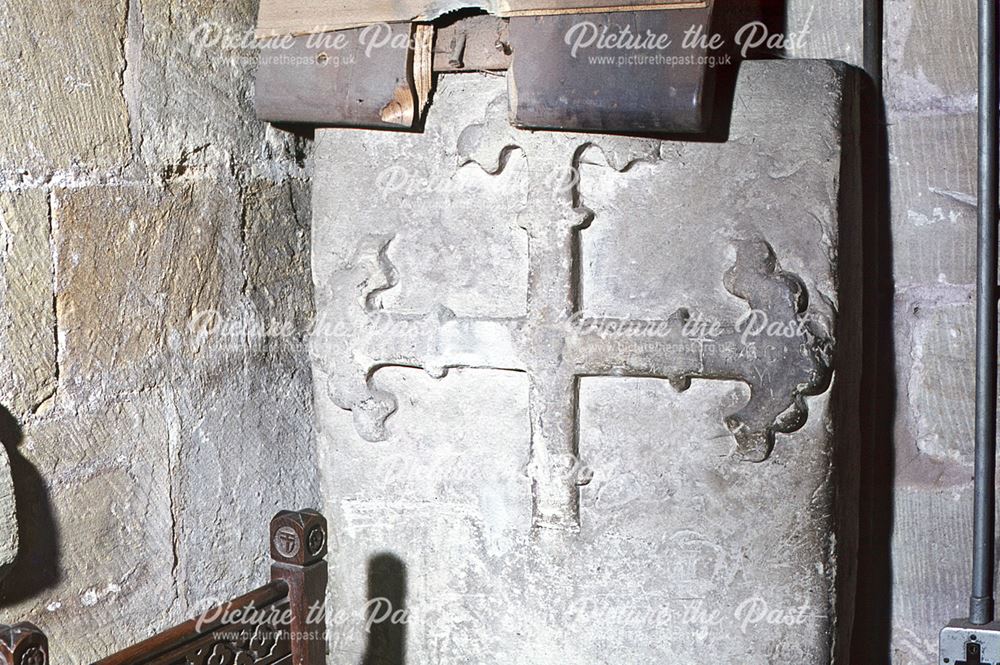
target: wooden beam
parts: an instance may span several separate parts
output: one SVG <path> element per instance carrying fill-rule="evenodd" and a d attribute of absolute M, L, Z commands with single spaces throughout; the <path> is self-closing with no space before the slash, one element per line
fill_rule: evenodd
<path fill-rule="evenodd" d="M 359 29 L 294 38 L 279 47 L 263 48 L 256 77 L 255 105 L 258 118 L 269 122 L 383 128 L 409 129 L 419 120 L 430 94 L 433 28 L 425 25 L 395 24 L 380 27 L 379 46 L 364 42 Z"/>
<path fill-rule="evenodd" d="M 313 511 L 283 511 L 271 521 L 272 580 L 287 584 L 292 623 L 289 627 L 292 657 L 291 665 L 322 665 L 326 660 L 326 617 L 323 611 L 328 581 L 328 568 L 324 558 L 328 551 L 329 534 L 327 521 L 320 513 Z"/>
<path fill-rule="evenodd" d="M 510 70 L 511 116 L 515 125 L 526 128 L 606 132 L 694 133 L 704 131 L 709 123 L 715 71 L 706 62 L 711 56 L 721 60 L 726 54 L 710 52 L 707 46 L 687 47 L 680 38 L 691 29 L 700 27 L 706 36 L 712 32 L 713 3 L 709 0 L 703 8 L 680 11 L 610 12 L 586 16 L 562 15 L 501 18 L 486 15 L 463 18 L 436 28 L 428 24 L 392 24 L 283 39 L 290 46 L 272 52 L 265 48 L 258 72 L 256 95 L 258 116 L 265 121 L 316 125 L 408 129 L 418 126 L 431 89 L 434 73 Z M 585 39 L 584 46 L 569 44 L 566 38 L 583 26 L 595 33 L 670 37 L 668 46 L 602 48 Z M 367 29 L 378 33 L 376 49 L 362 36 Z"/>
<path fill-rule="evenodd" d="M 463 8 L 477 8 L 502 17 L 533 15 L 572 14 L 615 11 L 628 11 L 704 7 L 705 0 L 449 0 L 444 2 L 428 0 L 370 0 L 366 3 L 355 0 L 261 0 L 258 17 L 257 36 L 262 39 L 279 35 L 297 35 L 314 34 L 384 23 L 419 21 L 429 21 Z"/>
<path fill-rule="evenodd" d="M 515 126 L 533 129 L 636 133 L 688 133 L 704 131 L 709 123 L 715 70 L 704 60 L 711 55 L 706 47 L 685 47 L 679 37 L 692 27 L 701 26 L 706 35 L 711 32 L 712 4 L 705 8 L 672 12 L 629 12 L 601 14 L 588 17 L 589 29 L 600 33 L 668 36 L 672 39 L 661 47 L 637 48 L 599 48 L 584 40 L 585 46 L 567 43 L 567 37 L 582 27 L 578 16 L 540 16 L 511 18 L 510 35 L 514 56 L 510 76 L 511 117 Z"/>
<path fill-rule="evenodd" d="M 47 665 L 49 661 L 49 654 L 48 641 L 44 633 L 33 624 L 24 622 L 11 626 L 0 626 L 0 665 Z"/>
<path fill-rule="evenodd" d="M 435 35 L 433 53 L 433 68 L 435 72 L 503 71 L 510 67 L 512 52 L 510 45 L 509 21 L 492 16 L 485 15 L 465 18 L 440 28 L 435 28 Z"/>
<path fill-rule="evenodd" d="M 255 102 L 258 118 L 269 122 L 308 124 L 318 126 L 345 126 L 408 129 L 418 124 L 430 96 L 434 72 L 502 71 L 510 67 L 511 57 L 507 20 L 485 15 L 466 18 L 438 29 L 428 24 L 396 24 L 382 27 L 386 34 L 378 38 L 385 45 L 369 50 L 361 40 L 361 29 L 286 38 L 281 48 L 263 48 L 256 79 Z M 393 41 L 400 38 L 402 46 L 393 46 Z"/>

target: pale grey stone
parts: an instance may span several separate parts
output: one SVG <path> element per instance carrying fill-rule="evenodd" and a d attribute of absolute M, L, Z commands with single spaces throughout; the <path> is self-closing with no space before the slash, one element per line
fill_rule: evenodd
<path fill-rule="evenodd" d="M 329 598 L 343 611 L 333 621 L 332 663 L 391 654 L 384 627 L 364 635 L 365 600 L 387 585 L 386 570 L 405 578 L 406 658 L 428 663 L 476 661 L 485 652 L 511 663 L 604 662 L 608 653 L 626 662 L 733 660 L 746 663 L 845 662 L 851 620 L 855 517 L 858 281 L 854 89 L 845 69 L 822 62 L 746 63 L 741 72 L 730 139 L 726 144 L 694 144 L 512 131 L 502 118 L 503 80 L 475 75 L 442 77 L 422 136 L 329 129 L 318 134 L 314 195 L 313 260 L 318 316 L 340 324 L 314 333 L 316 403 L 327 513 L 339 538 Z M 581 381 L 568 380 L 562 357 L 585 348 L 564 331 L 559 314 L 667 321 L 680 306 L 729 322 L 747 307 L 725 287 L 741 241 L 766 239 L 783 271 L 797 275 L 810 295 L 807 313 L 819 336 L 836 336 L 836 376 L 829 390 L 808 398 L 808 419 L 784 433 L 761 465 L 739 460 L 737 442 L 723 421 L 753 397 L 742 382 L 694 381 L 690 386 L 630 374 L 634 359 Z M 615 350 L 640 357 L 648 347 L 613 336 L 610 348 L 592 343 L 585 364 Z M 578 197 L 557 187 L 576 164 Z M 566 230 L 585 221 L 576 253 Z M 747 614 L 767 606 L 780 626 Z M 565 455 L 578 431 L 579 454 Z"/>
<path fill-rule="evenodd" d="M 890 0 L 885 6 L 885 101 L 888 117 L 889 201 L 891 252 L 897 294 L 892 312 L 899 370 L 894 378 L 896 393 L 892 560 L 891 661 L 894 665 L 923 665 L 937 662 L 937 633 L 949 619 L 967 616 L 971 531 L 971 456 L 973 447 L 974 307 L 971 302 L 976 266 L 976 199 L 977 9 L 974 0 L 939 3 L 929 0 Z M 873 561 L 868 566 L 877 574 L 867 582 L 882 587 L 878 572 L 883 562 Z M 876 542 L 885 536 L 877 532 L 871 535 Z"/>
<path fill-rule="evenodd" d="M 928 284 L 972 284 L 975 280 L 976 258 L 976 170 L 977 159 L 976 117 L 972 114 L 900 118 L 887 129 L 892 152 L 889 164 L 892 225 L 892 258 L 895 280 L 899 287 Z"/>
<path fill-rule="evenodd" d="M 937 461 L 962 465 L 970 476 L 973 461 L 975 364 L 971 361 L 975 353 L 975 305 L 969 302 L 962 304 L 920 307 L 915 314 L 910 353 L 910 378 L 906 393 L 910 400 L 906 406 L 915 426 L 916 447 L 923 454 Z"/>
<path fill-rule="evenodd" d="M 860 2 L 825 2 L 821 0 L 787 0 L 785 21 L 786 53 L 789 57 L 803 58 L 824 58 L 842 61 L 858 67 L 864 67 L 863 13 L 864 5 Z"/>
<path fill-rule="evenodd" d="M 133 0 L 133 26 L 130 33 L 134 43 L 127 85 L 138 153 L 147 169 L 180 172 L 192 169 L 239 166 L 243 172 L 273 172 L 277 165 L 294 161 L 297 142 L 290 134 L 273 130 L 255 117 L 253 106 L 253 81 L 260 50 L 252 38 L 257 2 L 253 0 L 219 3 L 200 0 Z"/>
<path fill-rule="evenodd" d="M 977 74 L 977 5 L 975 0 L 955 0 L 945 3 L 928 0 L 891 0 L 885 4 L 885 65 L 887 110 L 893 120 L 906 115 L 934 115 L 975 111 L 976 106 Z"/>
<path fill-rule="evenodd" d="M 180 598 L 188 614 L 217 604 L 269 580 L 268 528 L 271 517 L 281 510 L 321 505 L 315 462 L 316 451 L 313 437 L 311 375 L 302 344 L 279 350 L 245 355 L 236 353 L 227 359 L 220 359 L 185 380 L 179 375 L 172 382 L 182 388 L 169 391 L 171 422 L 176 439 L 170 441 L 170 470 L 178 563 L 173 573 Z"/>
<path fill-rule="evenodd" d="M 971 557 L 968 546 L 972 539 L 972 497 L 971 486 L 923 490 L 901 487 L 894 494 L 894 516 L 892 538 L 892 665 L 924 665 L 936 663 L 938 633 L 950 619 L 968 617 L 968 597 L 971 580 Z"/>

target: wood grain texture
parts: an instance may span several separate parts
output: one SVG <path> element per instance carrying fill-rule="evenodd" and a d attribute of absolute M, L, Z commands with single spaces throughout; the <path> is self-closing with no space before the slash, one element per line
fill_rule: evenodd
<path fill-rule="evenodd" d="M 360 4 L 352 0 L 261 0 L 258 18 L 257 37 L 262 38 L 284 34 L 313 34 L 380 23 L 404 22 L 418 20 L 431 20 L 460 9 L 478 8 L 499 16 L 514 16 L 619 11 L 626 11 L 704 7 L 706 2 L 699 0 L 604 0 L 449 0 L 443 2 L 432 2 L 428 0 L 374 0 Z"/>
<path fill-rule="evenodd" d="M 509 21 L 491 16 L 474 16 L 465 18 L 450 24 L 434 27 L 433 68 L 435 72 L 453 71 L 501 71 L 509 68 L 511 61 L 511 54 L 509 30 Z"/>
<path fill-rule="evenodd" d="M 264 51 L 256 75 L 255 105 L 258 118 L 271 122 L 304 123 L 317 125 L 394 128 L 410 128 L 418 118 L 430 91 L 430 68 L 432 36 L 430 27 L 398 24 L 378 27 L 384 33 L 367 41 L 360 29 L 297 38 L 286 48 Z"/>
<path fill-rule="evenodd" d="M 707 101 L 711 96 L 715 72 L 695 59 L 708 55 L 707 48 L 691 49 L 677 41 L 665 49 L 605 49 L 594 47 L 570 48 L 567 37 L 579 19 L 566 15 L 517 17 L 510 20 L 510 35 L 513 52 L 511 95 L 511 115 L 516 126 L 525 128 L 607 132 L 701 132 L 710 120 Z M 627 30 L 633 35 L 678 35 L 699 26 L 707 32 L 711 23 L 712 8 L 674 12 L 629 12 L 595 15 L 590 20 L 600 33 L 614 34 Z"/>
<path fill-rule="evenodd" d="M 228 662 L 226 658 L 236 659 L 240 662 L 252 662 L 256 665 L 276 665 L 288 659 L 292 653 L 288 633 L 275 626 L 249 621 L 226 622 L 217 618 L 224 616 L 240 616 L 244 614 L 266 616 L 272 613 L 278 617 L 291 611 L 288 603 L 289 585 L 276 580 L 244 596 L 235 599 L 213 610 L 98 662 L 93 665 L 174 665 L 178 663 L 194 663 L 198 665 L 219 662 Z M 205 617 L 216 617 L 207 622 Z"/>

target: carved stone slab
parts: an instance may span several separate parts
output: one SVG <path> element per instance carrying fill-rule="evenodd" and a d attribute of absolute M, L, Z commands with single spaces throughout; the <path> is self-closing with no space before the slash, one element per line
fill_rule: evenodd
<path fill-rule="evenodd" d="M 628 663 L 715 660 L 829 662 L 846 625 L 851 574 L 838 555 L 851 549 L 849 468 L 854 434 L 849 405 L 856 384 L 853 283 L 842 267 L 857 259 L 840 228 L 850 223 L 853 191 L 840 186 L 853 172 L 849 76 L 827 63 L 751 63 L 742 72 L 729 142 L 696 144 L 522 131 L 508 126 L 503 80 L 467 74 L 443 78 L 424 135 L 395 136 L 334 130 L 319 132 L 314 210 L 314 271 L 320 320 L 314 339 L 317 400 L 332 531 L 344 534 L 331 592 L 363 605 L 366 559 L 388 549 L 405 563 L 412 598 L 407 653 L 421 662 L 460 662 L 488 652 L 515 663 L 603 662 L 601 654 L 615 653 Z M 331 653 L 364 652 L 347 630 Z"/>

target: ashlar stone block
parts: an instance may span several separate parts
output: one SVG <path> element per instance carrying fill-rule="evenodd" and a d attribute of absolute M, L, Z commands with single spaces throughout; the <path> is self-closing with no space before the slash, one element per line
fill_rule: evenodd
<path fill-rule="evenodd" d="M 899 287 L 933 284 L 942 285 L 974 284 L 976 269 L 976 167 L 977 139 L 976 116 L 971 114 L 900 118 L 888 127 L 888 138 L 893 147 L 889 165 L 892 204 L 892 258 L 894 280 Z"/>
<path fill-rule="evenodd" d="M 17 557 L 20 539 L 16 511 L 17 506 L 14 483 L 8 452 L 20 445 L 20 421 L 30 414 L 39 411 L 55 390 L 56 377 L 55 362 L 56 349 L 52 287 L 53 276 L 49 235 L 48 199 L 43 191 L 0 194 L 0 445 L 0 578 L 6 573 Z"/>
<path fill-rule="evenodd" d="M 236 297 L 244 279 L 240 267 L 239 209 L 235 201 L 236 185 L 209 180 L 180 181 L 166 190 L 146 185 L 122 185 L 56 190 L 53 211 L 56 258 L 56 290 L 61 359 L 60 396 L 77 402 L 107 399 L 117 390 L 134 391 L 152 386 L 168 374 L 167 367 L 176 356 L 207 354 L 222 341 L 211 337 L 203 341 L 197 334 L 198 313 L 219 311 L 221 317 L 231 318 L 230 309 L 240 307 Z"/>
<path fill-rule="evenodd" d="M 88 2 L 42 4 L 28 0 L 1 0 L 0 9 L 5 37 L 0 49 L 0 133 L 5 138 L 5 148 L 0 159 L 0 169 L 24 169 L 37 175 L 53 168 L 68 168 L 76 164 L 107 169 L 123 166 L 130 152 L 129 120 L 122 88 L 123 75 L 126 65 L 124 47 L 128 0 L 92 0 Z"/>
<path fill-rule="evenodd" d="M 16 193 L 0 194 L 0 350 L 0 404 L 19 417 L 37 409 L 55 390 L 55 363 L 56 349 L 52 252 L 50 246 L 49 198 L 43 190 Z"/>
<path fill-rule="evenodd" d="M 314 189 L 313 268 L 319 321 L 313 340 L 320 457 L 335 564 L 330 591 L 340 608 L 330 657 L 338 664 L 404 652 L 418 662 L 590 663 L 619 662 L 840 663 L 850 632 L 853 585 L 859 273 L 855 80 L 845 67 L 824 62 L 747 62 L 741 69 L 728 142 L 702 143 L 520 131 L 508 126 L 504 81 L 481 75 L 443 76 L 422 135 L 332 129 L 318 132 Z"/>
<path fill-rule="evenodd" d="M 890 0 L 886 4 L 885 54 L 886 96 L 889 117 L 911 114 L 930 115 L 974 111 L 976 106 L 977 76 L 977 6 L 975 0 L 958 0 L 948 3 L 941 3 L 930 0 Z"/>

